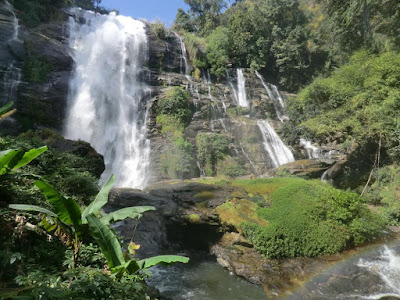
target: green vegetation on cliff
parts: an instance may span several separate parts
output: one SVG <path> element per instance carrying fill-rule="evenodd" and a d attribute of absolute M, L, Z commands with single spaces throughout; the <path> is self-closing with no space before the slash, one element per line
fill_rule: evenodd
<path fill-rule="evenodd" d="M 340 252 L 346 249 L 375 239 L 381 235 L 385 225 L 381 218 L 366 207 L 362 198 L 356 194 L 348 191 L 340 191 L 320 181 L 309 181 L 297 178 L 275 178 L 271 179 L 241 180 L 232 182 L 232 185 L 243 188 L 247 194 L 236 193 L 232 195 L 233 199 L 216 209 L 223 220 L 243 230 L 244 234 L 254 245 L 257 250 L 266 257 L 273 258 L 295 257 L 300 256 L 312 257 Z M 247 213 L 243 217 L 243 205 L 245 205 Z M 252 205 L 248 204 L 249 200 L 253 201 Z"/>

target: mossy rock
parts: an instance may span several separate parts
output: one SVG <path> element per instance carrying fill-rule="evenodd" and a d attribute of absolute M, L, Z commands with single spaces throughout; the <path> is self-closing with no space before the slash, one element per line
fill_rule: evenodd
<path fill-rule="evenodd" d="M 235 227 L 241 233 L 241 227 L 242 223 L 247 222 L 261 226 L 266 226 L 269 224 L 267 220 L 262 219 L 257 215 L 258 205 L 250 200 L 244 199 L 234 199 L 217 207 L 216 210 L 221 222 L 226 225 Z"/>

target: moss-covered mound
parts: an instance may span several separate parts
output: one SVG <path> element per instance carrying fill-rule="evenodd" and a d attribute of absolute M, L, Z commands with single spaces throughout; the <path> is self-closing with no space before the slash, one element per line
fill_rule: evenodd
<path fill-rule="evenodd" d="M 274 178 L 272 179 L 242 180 L 233 182 L 232 185 L 242 188 L 248 196 L 249 200 L 235 198 L 217 208 L 217 212 L 225 221 L 229 219 L 229 215 L 233 217 L 241 214 L 241 200 L 248 206 L 248 201 L 255 198 L 256 213 L 251 219 L 243 218 L 239 226 L 237 221 L 230 224 L 239 228 L 261 254 L 269 258 L 295 257 L 300 256 L 313 257 L 321 255 L 337 253 L 347 248 L 358 245 L 377 238 L 382 232 L 384 225 L 383 221 L 363 204 L 363 199 L 356 194 L 348 191 L 340 191 L 318 180 L 313 181 L 296 178 Z M 256 220 L 260 219 L 265 220 L 263 223 Z"/>

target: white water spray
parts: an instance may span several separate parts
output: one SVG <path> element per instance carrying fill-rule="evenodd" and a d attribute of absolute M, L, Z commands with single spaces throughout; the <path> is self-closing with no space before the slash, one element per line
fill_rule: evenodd
<path fill-rule="evenodd" d="M 76 9 L 72 12 L 79 19 L 85 19 L 86 23 L 81 25 L 75 22 L 74 18 L 70 17 L 70 45 L 75 51 L 73 56 L 75 63 L 74 75 L 70 85 L 69 105 L 65 130 L 65 136 L 71 139 L 88 141 L 104 158 L 106 169 L 101 178 L 103 182 L 112 174 L 116 174 L 118 178 L 117 186 L 130 187 L 145 187 L 148 177 L 150 146 L 146 134 L 147 101 L 150 97 L 150 90 L 141 80 L 143 62 L 147 61 L 147 40 L 144 23 L 131 18 L 117 15 L 112 13 L 108 15 L 95 15 L 94 13 Z"/>
<path fill-rule="evenodd" d="M 262 134 L 264 142 L 264 147 L 270 158 L 272 163 L 275 168 L 287 163 L 295 161 L 293 154 L 276 133 L 269 123 L 265 120 L 257 120 L 257 124 Z"/>
<path fill-rule="evenodd" d="M 398 298 L 400 295 L 400 256 L 398 255 L 386 245 L 384 245 L 384 248 L 379 257 L 378 260 L 372 260 L 368 261 L 361 259 L 357 265 L 359 267 L 368 269 L 368 271 L 379 276 L 385 284 L 386 292 L 391 294 L 382 294 L 373 296 L 369 299 L 378 299 L 384 296 L 389 295 L 396 295 Z"/>

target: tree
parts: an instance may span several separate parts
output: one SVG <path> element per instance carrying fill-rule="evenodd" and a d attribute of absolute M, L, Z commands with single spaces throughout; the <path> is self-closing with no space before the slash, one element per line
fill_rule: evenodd
<path fill-rule="evenodd" d="M 220 14 L 222 9 L 226 7 L 226 2 L 223 0 L 184 0 L 184 2 L 190 6 L 189 12 L 192 14 L 194 21 L 196 31 L 200 32 L 201 35 L 206 35 L 210 33 L 214 28 L 218 26 L 218 17 Z"/>
<path fill-rule="evenodd" d="M 211 64 L 211 68 L 210 72 L 218 77 L 226 76 L 226 68 L 230 59 L 229 56 L 231 45 L 231 40 L 229 34 L 229 30 L 224 27 L 219 27 L 209 35 L 207 39 L 207 61 Z"/>
<path fill-rule="evenodd" d="M 194 32 L 193 21 L 187 13 L 181 8 L 179 8 L 175 18 L 174 25 L 175 30 L 181 31 L 182 30 L 189 32 Z"/>

